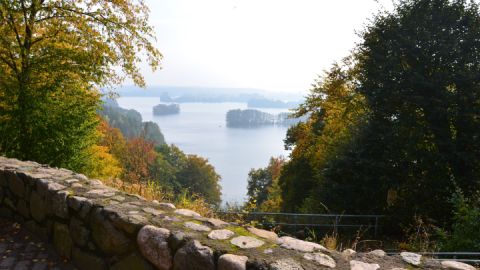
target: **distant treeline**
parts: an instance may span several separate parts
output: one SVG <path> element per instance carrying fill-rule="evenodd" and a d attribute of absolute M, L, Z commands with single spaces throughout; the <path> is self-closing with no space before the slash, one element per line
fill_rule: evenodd
<path fill-rule="evenodd" d="M 283 125 L 290 126 L 302 121 L 302 118 L 291 118 L 289 113 L 281 113 L 277 115 L 273 115 L 268 113 L 262 112 L 258 110 L 250 109 L 243 110 L 239 109 L 227 111 L 226 119 L 227 127 L 255 127 L 269 125 Z"/>
<path fill-rule="evenodd" d="M 102 105 L 102 109 L 98 111 L 99 115 L 107 121 L 109 125 L 120 130 L 124 136 L 128 138 L 141 137 L 158 145 L 166 143 L 164 137 L 159 127 L 156 123 L 149 121 L 143 123 L 141 114 L 137 111 L 132 109 L 128 110 L 120 107 L 116 101 L 111 99 L 106 99 Z"/>
<path fill-rule="evenodd" d="M 300 106 L 300 102 L 286 102 L 278 100 L 275 100 L 263 98 L 258 98 L 256 99 L 251 99 L 247 101 L 247 104 L 249 108 L 289 108 L 287 109 L 296 108 L 299 104 Z"/>

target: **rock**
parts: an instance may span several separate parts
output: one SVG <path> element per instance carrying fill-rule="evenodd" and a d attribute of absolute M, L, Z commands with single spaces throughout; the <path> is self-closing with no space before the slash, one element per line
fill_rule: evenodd
<path fill-rule="evenodd" d="M 174 213 L 185 216 L 190 217 L 201 217 L 201 215 L 194 211 L 186 209 L 177 209 L 179 210 L 175 210 Z"/>
<path fill-rule="evenodd" d="M 169 245 L 173 252 L 174 253 L 179 249 L 184 246 L 187 241 L 187 239 L 186 234 L 180 231 L 175 231 L 171 233 L 171 235 L 168 240 Z"/>
<path fill-rule="evenodd" d="M 118 230 L 106 219 L 102 215 L 100 209 L 96 209 L 91 215 L 91 221 L 90 228 L 92 228 L 92 236 L 95 242 L 100 249 L 104 252 L 109 255 L 114 255 L 124 254 L 129 248 L 131 242 L 122 232 Z"/>
<path fill-rule="evenodd" d="M 290 258 L 286 258 L 288 259 L 282 259 L 277 261 L 270 265 L 270 269 L 273 270 L 302 270 L 304 269 L 299 263 L 294 260 Z"/>
<path fill-rule="evenodd" d="M 421 264 L 421 261 L 422 255 L 416 254 L 417 253 L 405 252 L 401 252 L 400 254 L 403 260 L 408 263 L 413 265 L 417 266 Z"/>
<path fill-rule="evenodd" d="M 61 218 L 67 219 L 69 217 L 67 201 L 68 193 L 67 191 L 59 191 L 58 193 L 54 194 L 49 197 L 51 199 L 49 200 L 50 206 L 50 213 L 51 213 Z"/>
<path fill-rule="evenodd" d="M 215 270 L 215 266 L 213 252 L 209 247 L 201 245 L 200 241 L 195 240 L 188 242 L 185 246 L 178 250 L 174 257 L 174 270 L 187 270 L 185 269 L 194 270 Z"/>
<path fill-rule="evenodd" d="M 182 220 L 176 217 L 165 216 L 163 219 L 164 221 L 173 222 L 178 222 L 182 221 Z"/>
<path fill-rule="evenodd" d="M 169 211 L 174 210 L 176 209 L 175 205 L 174 205 L 171 203 L 158 203 L 158 206 L 160 209 Z"/>
<path fill-rule="evenodd" d="M 17 211 L 25 218 L 27 219 L 30 218 L 30 211 L 25 200 L 21 199 L 19 199 L 16 206 Z"/>
<path fill-rule="evenodd" d="M 231 254 L 225 254 L 221 256 L 220 256 L 218 260 L 218 270 L 246 270 L 246 263 L 248 259 L 248 257 L 244 256 L 239 256 Z"/>
<path fill-rule="evenodd" d="M 154 269 L 149 262 L 146 261 L 143 257 L 138 254 L 134 253 L 132 253 L 119 261 L 110 268 L 110 270 L 152 270 Z"/>
<path fill-rule="evenodd" d="M 221 228 L 229 225 L 229 223 L 223 221 L 218 219 L 213 218 L 209 218 L 205 220 L 205 222 L 212 226 L 216 228 Z"/>
<path fill-rule="evenodd" d="M 309 242 L 301 240 L 286 236 L 280 238 L 276 241 L 281 245 L 281 247 L 288 249 L 291 249 L 303 252 L 325 251 L 327 251 L 327 249 L 321 245 L 316 243 Z"/>
<path fill-rule="evenodd" d="M 382 250 L 378 249 L 376 250 L 374 250 L 368 253 L 368 254 L 378 257 L 382 257 L 386 256 L 386 252 Z"/>
<path fill-rule="evenodd" d="M 8 180 L 8 184 L 10 189 L 13 193 L 14 194 L 19 197 L 22 198 L 25 196 L 25 185 L 23 181 L 15 172 L 11 171 L 5 171 L 6 176 Z"/>
<path fill-rule="evenodd" d="M 246 249 L 259 247 L 265 244 L 265 242 L 261 240 L 252 237 L 246 236 L 238 236 L 240 237 L 236 237 L 231 240 L 230 243 L 243 249 Z"/>
<path fill-rule="evenodd" d="M 137 235 L 137 232 L 144 226 L 149 224 L 148 219 L 143 216 L 136 214 L 131 215 L 127 214 L 124 214 L 120 212 L 114 213 L 116 212 L 113 212 L 109 214 L 109 219 L 113 221 L 112 222 L 115 227 L 120 229 L 128 233 Z"/>
<path fill-rule="evenodd" d="M 147 207 L 142 209 L 144 212 L 149 213 L 155 216 L 157 216 L 164 213 L 164 212 L 153 208 Z"/>
<path fill-rule="evenodd" d="M 278 239 L 278 235 L 274 232 L 256 228 L 252 227 L 248 227 L 247 229 L 250 233 L 254 234 L 259 237 L 266 239 L 272 240 L 273 241 L 277 241 Z"/>
<path fill-rule="evenodd" d="M 329 268 L 334 268 L 336 267 L 336 263 L 334 259 L 327 255 L 320 253 L 306 253 L 305 255 L 304 253 L 304 258 L 307 260 L 313 261 L 322 266 L 331 267 Z"/>
<path fill-rule="evenodd" d="M 351 260 L 350 263 L 350 270 L 376 270 L 380 268 L 381 267 L 377 264 L 371 264 L 359 261 L 353 260 Z"/>
<path fill-rule="evenodd" d="M 67 225 L 59 223 L 56 222 L 54 226 L 53 235 L 53 243 L 57 252 L 61 257 L 69 259 L 71 258 L 73 244 L 69 233 L 69 229 Z"/>
<path fill-rule="evenodd" d="M 46 209 L 45 202 L 40 196 L 37 192 L 32 192 L 30 198 L 30 211 L 32 216 L 34 220 L 38 222 L 42 222 L 45 219 L 46 215 Z"/>
<path fill-rule="evenodd" d="M 95 255 L 88 252 L 85 252 L 77 248 L 73 248 L 73 261 L 75 265 L 78 269 L 99 270 L 106 270 L 107 266 L 105 262 L 99 257 Z"/>
<path fill-rule="evenodd" d="M 476 270 L 476 268 L 468 264 L 463 263 L 455 261 L 443 261 L 441 262 L 442 268 L 450 270 Z"/>
<path fill-rule="evenodd" d="M 342 256 L 343 255 L 347 257 L 351 256 L 357 253 L 356 252 L 356 251 L 352 249 L 346 249 L 342 252 Z"/>
<path fill-rule="evenodd" d="M 139 232 L 137 236 L 137 243 L 141 252 L 145 258 L 149 261 L 159 269 L 165 270 L 169 270 L 172 266 L 172 254 L 169 248 L 168 243 L 168 239 L 170 235 L 170 231 L 166 229 L 157 227 L 150 225 L 145 225 Z"/>
<path fill-rule="evenodd" d="M 75 196 L 71 196 L 67 198 L 67 203 L 69 207 L 76 211 L 80 211 L 80 210 L 82 206 L 88 199 L 83 197 Z"/>
<path fill-rule="evenodd" d="M 90 232 L 79 219 L 72 217 L 70 223 L 69 229 L 70 233 L 70 235 L 74 243 L 81 247 L 83 247 L 87 245 L 89 238 Z"/>
<path fill-rule="evenodd" d="M 223 229 L 221 230 L 214 230 L 209 233 L 208 236 L 210 239 L 219 240 L 225 240 L 231 238 L 234 234 L 235 233 L 229 230 Z"/>
<path fill-rule="evenodd" d="M 204 225 L 199 224 L 192 222 L 185 222 L 184 225 L 186 227 L 193 230 L 198 231 L 208 232 L 212 229 Z"/>

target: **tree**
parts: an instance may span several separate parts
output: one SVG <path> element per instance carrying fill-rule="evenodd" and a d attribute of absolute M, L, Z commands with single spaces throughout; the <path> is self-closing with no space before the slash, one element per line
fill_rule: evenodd
<path fill-rule="evenodd" d="M 283 168 L 279 181 L 282 191 L 282 207 L 284 211 L 325 212 L 325 204 L 333 206 L 338 202 L 334 201 L 326 201 L 327 189 L 338 179 L 325 179 L 325 169 L 330 167 L 331 162 L 339 157 L 356 135 L 360 126 L 365 123 L 368 111 L 365 105 L 363 96 L 356 91 L 356 81 L 357 71 L 351 58 L 345 58 L 342 64 L 335 65 L 321 78 L 317 80 L 305 102 L 296 110 L 295 117 L 308 116 L 307 121 L 299 123 L 288 130 L 285 142 L 286 147 L 292 149 L 291 158 Z"/>
<path fill-rule="evenodd" d="M 452 206 L 449 200 L 457 185 L 467 197 L 480 188 L 480 79 L 480 64 L 478 53 L 480 49 L 480 19 L 478 5 L 472 1 L 456 0 L 409 0 L 399 2 L 393 12 L 380 14 L 362 35 L 364 41 L 358 46 L 359 90 L 365 97 L 371 112 L 369 123 L 370 137 L 378 140 L 365 141 L 365 149 L 379 143 L 383 146 L 381 157 L 387 169 L 377 181 L 382 181 L 398 194 L 398 199 L 392 204 L 402 216 L 424 215 L 434 219 L 441 224 L 450 221 Z"/>
<path fill-rule="evenodd" d="M 282 168 L 286 161 L 283 157 L 275 158 L 272 157 L 267 167 L 265 168 L 251 169 L 248 176 L 247 194 L 248 198 L 247 206 L 256 208 L 253 210 L 268 211 L 279 211 L 281 200 L 280 188 L 278 184 L 278 179 L 280 176 Z"/>
<path fill-rule="evenodd" d="M 2 135 L 0 139 L 0 153 L 17 158 L 35 160 L 53 165 L 77 169 L 82 167 L 86 161 L 84 157 L 95 140 L 90 137 L 96 128 L 96 120 L 94 113 L 98 106 L 99 97 L 97 88 L 118 83 L 126 76 L 131 77 L 136 84 L 143 86 L 144 81 L 136 65 L 141 59 L 138 52 L 143 52 L 153 69 L 158 66 L 161 55 L 152 43 L 153 35 L 152 29 L 148 24 L 148 10 L 143 1 L 126 0 L 118 1 L 96 0 L 15 0 L 0 2 L 0 131 Z M 117 72 L 116 66 L 121 67 L 122 73 Z"/>

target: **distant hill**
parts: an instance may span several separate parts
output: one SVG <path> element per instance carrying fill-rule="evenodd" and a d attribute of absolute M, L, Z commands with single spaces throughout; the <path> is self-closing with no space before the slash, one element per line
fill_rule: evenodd
<path fill-rule="evenodd" d="M 103 102 L 102 107 L 97 113 L 108 122 L 110 126 L 114 127 L 119 129 L 125 137 L 130 138 L 141 136 L 148 140 L 153 142 L 158 145 L 164 144 L 165 142 L 164 136 L 156 123 L 152 122 L 143 122 L 141 114 L 135 110 L 132 109 L 128 110 L 120 107 L 116 101 L 111 99 L 105 99 Z"/>
<path fill-rule="evenodd" d="M 281 108 L 292 109 L 296 107 L 301 103 L 299 102 L 285 102 L 283 101 L 264 98 L 258 98 L 256 99 L 249 99 L 247 102 L 247 106 L 250 108 Z"/>
<path fill-rule="evenodd" d="M 304 99 L 303 95 L 299 93 L 271 92 L 259 89 L 247 88 L 220 88 L 198 87 L 157 86 L 152 86 L 144 89 L 133 86 L 126 86 L 115 90 L 121 97 L 160 97 L 162 102 L 174 102 L 178 103 L 189 102 L 203 102 L 207 103 L 230 102 L 242 102 L 246 103 L 250 100 L 257 100 L 265 99 L 291 101 L 299 102 Z"/>

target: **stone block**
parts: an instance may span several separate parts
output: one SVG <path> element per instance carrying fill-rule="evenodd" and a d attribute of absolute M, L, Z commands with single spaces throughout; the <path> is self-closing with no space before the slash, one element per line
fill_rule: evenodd
<path fill-rule="evenodd" d="M 90 230 L 87 229 L 83 223 L 83 222 L 78 219 L 73 217 L 74 218 L 71 218 L 69 227 L 70 235 L 72 239 L 75 244 L 81 247 L 85 247 L 88 243 L 90 234 Z"/>
<path fill-rule="evenodd" d="M 25 200 L 21 199 L 19 199 L 16 206 L 18 213 L 23 216 L 23 217 L 27 219 L 30 218 L 30 211 Z"/>
<path fill-rule="evenodd" d="M 105 261 L 101 258 L 97 256 L 92 253 L 84 251 L 78 248 L 74 248 L 72 256 L 74 265 L 79 269 L 96 270 L 105 270 L 107 269 L 107 265 Z"/>
<path fill-rule="evenodd" d="M 72 240 L 70 236 L 69 229 L 67 225 L 59 223 L 55 223 L 54 225 L 53 232 L 53 243 L 56 250 L 59 255 L 64 258 L 70 259 L 72 255 L 72 250 L 73 244 Z"/>
<path fill-rule="evenodd" d="M 110 269 L 111 270 L 154 270 L 153 266 L 140 255 L 136 253 L 133 253 L 123 258 L 113 265 Z"/>
<path fill-rule="evenodd" d="M 59 191 L 56 193 L 54 193 L 49 196 L 48 197 L 50 213 L 51 214 L 61 218 L 68 219 L 69 215 L 67 202 L 68 192 L 66 191 Z"/>
<path fill-rule="evenodd" d="M 98 208 L 93 211 L 91 215 L 90 227 L 92 230 L 92 236 L 96 245 L 105 253 L 109 255 L 117 255 L 126 253 L 129 249 L 131 242 L 124 234 L 123 232 L 115 228 L 110 221 L 107 220 L 102 214 L 102 210 Z"/>
<path fill-rule="evenodd" d="M 13 171 L 5 171 L 6 177 L 7 175 L 9 189 L 11 190 L 13 194 L 21 198 L 24 198 L 25 194 L 25 185 L 22 179 Z"/>
<path fill-rule="evenodd" d="M 151 225 L 147 225 L 142 228 L 139 232 L 137 238 L 137 243 L 140 250 L 144 257 L 159 269 L 163 270 L 167 270 L 171 269 L 172 265 L 172 253 L 169 247 L 168 243 L 168 239 L 170 235 L 170 231 L 166 229 L 156 227 Z"/>
<path fill-rule="evenodd" d="M 30 212 L 34 220 L 38 222 L 41 222 L 45 219 L 46 215 L 46 207 L 45 200 L 36 192 L 32 192 L 30 196 Z"/>
<path fill-rule="evenodd" d="M 215 270 L 215 267 L 213 251 L 208 247 L 202 245 L 197 239 L 192 241 L 188 242 L 185 246 L 178 250 L 174 257 L 174 270 Z"/>

